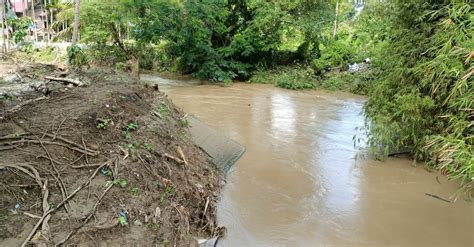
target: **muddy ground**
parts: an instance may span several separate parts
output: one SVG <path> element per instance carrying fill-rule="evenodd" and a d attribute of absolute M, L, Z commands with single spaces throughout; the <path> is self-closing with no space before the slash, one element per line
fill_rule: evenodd
<path fill-rule="evenodd" d="M 5 59 L 0 66 L 0 97 L 0 246 L 14 246 L 25 245 L 51 246 L 61 244 L 87 246 L 101 245 L 180 246 L 196 245 L 198 238 L 208 239 L 221 235 L 224 229 L 216 225 L 216 203 L 218 196 L 220 180 L 219 173 L 209 161 L 208 156 L 192 143 L 189 137 L 188 124 L 183 113 L 154 85 L 145 85 L 132 81 L 127 75 L 104 69 L 94 69 L 82 72 L 75 72 L 64 66 L 36 64 L 30 64 L 19 67 Z"/>

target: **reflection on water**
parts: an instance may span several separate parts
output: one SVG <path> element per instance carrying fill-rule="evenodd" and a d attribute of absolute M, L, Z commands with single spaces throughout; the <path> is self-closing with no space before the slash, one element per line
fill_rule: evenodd
<path fill-rule="evenodd" d="M 363 118 L 360 114 L 364 99 L 350 95 L 318 92 L 314 91 L 298 92 L 279 89 L 269 85 L 236 84 L 230 87 L 206 85 L 190 85 L 168 80 L 165 89 L 175 103 L 186 111 L 217 128 L 246 146 L 247 151 L 228 175 L 218 210 L 218 222 L 228 228 L 227 236 L 220 242 L 222 246 L 318 246 L 322 245 L 343 246 L 474 246 L 472 230 L 474 225 L 474 204 L 461 201 L 451 204 L 428 197 L 424 193 L 436 194 L 447 199 L 456 189 L 456 184 L 447 182 L 442 175 L 439 184 L 436 179 L 437 174 L 429 173 L 421 165 L 415 166 L 412 161 L 403 159 L 391 159 L 381 162 L 361 158 L 353 144 L 354 128 L 363 124 Z M 161 82 L 161 78 L 149 76 L 149 80 Z M 179 87 L 172 85 L 178 83 Z"/>

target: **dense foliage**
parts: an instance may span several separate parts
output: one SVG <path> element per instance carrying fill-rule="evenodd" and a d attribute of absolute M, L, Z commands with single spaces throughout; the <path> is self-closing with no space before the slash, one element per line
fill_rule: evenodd
<path fill-rule="evenodd" d="M 9 18 L 8 22 L 10 26 L 13 31 L 11 35 L 11 36 L 13 43 L 17 44 L 21 42 L 26 38 L 29 26 L 32 25 L 32 20 L 29 18 Z"/>
<path fill-rule="evenodd" d="M 82 41 L 96 47 L 95 52 L 100 57 L 113 57 L 114 62 L 123 62 L 132 56 L 140 59 L 141 67 L 154 68 L 152 60 L 160 59 L 161 65 L 183 73 L 193 74 L 199 78 L 221 81 L 229 81 L 236 78 L 243 79 L 249 78 L 252 72 L 258 68 L 267 68 L 282 64 L 288 64 L 298 61 L 304 61 L 319 57 L 319 42 L 322 33 L 331 21 L 334 2 L 318 0 L 279 1 L 247 0 L 206 0 L 196 1 L 192 0 L 176 1 L 154 0 L 135 1 L 125 0 L 99 1 L 89 0 L 84 3 L 82 14 Z M 103 48 L 112 44 L 115 44 L 109 49 Z"/>
<path fill-rule="evenodd" d="M 382 148 L 386 153 L 392 150 L 409 149 L 419 159 L 428 160 L 428 165 L 442 170 L 454 178 L 461 178 L 464 184 L 471 183 L 474 178 L 474 92 L 472 76 L 474 72 L 473 8 L 468 1 L 406 1 L 383 3 L 385 11 L 377 13 L 379 21 L 384 19 L 379 16 L 384 15 L 385 21 L 382 25 L 388 25 L 388 29 L 380 30 L 380 36 L 386 36 L 389 29 L 388 42 L 383 46 L 384 52 L 380 53 L 377 66 L 380 70 L 378 81 L 370 88 L 368 101 L 365 107 L 369 132 L 369 143 L 378 149 Z M 375 22 L 374 27 L 382 24 Z"/>

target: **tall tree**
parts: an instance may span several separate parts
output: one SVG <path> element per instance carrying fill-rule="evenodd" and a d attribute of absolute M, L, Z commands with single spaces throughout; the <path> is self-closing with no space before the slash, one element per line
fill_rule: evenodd
<path fill-rule="evenodd" d="M 76 44 L 78 41 L 79 24 L 80 14 L 80 0 L 75 0 L 75 12 L 74 21 L 73 32 L 72 41 L 72 45 L 76 45 Z"/>
<path fill-rule="evenodd" d="M 28 6 L 28 2 L 27 0 L 23 0 L 23 6 L 24 4 L 23 9 L 23 17 L 26 17 L 27 13 Z"/>
<path fill-rule="evenodd" d="M 35 0 L 32 0 L 31 3 L 31 14 L 33 22 L 33 29 L 34 27 L 33 32 L 34 40 L 37 41 L 37 25 L 36 21 L 35 4 Z"/>
<path fill-rule="evenodd" d="M 6 0 L 0 0 L 1 13 L 2 31 L 3 39 L 2 52 L 5 53 L 8 51 L 8 26 L 7 22 L 6 9 L 7 5 Z"/>
<path fill-rule="evenodd" d="M 335 38 L 337 33 L 337 27 L 338 23 L 337 22 L 339 10 L 339 0 L 336 1 L 335 17 L 334 21 L 333 34 L 333 38 Z"/>

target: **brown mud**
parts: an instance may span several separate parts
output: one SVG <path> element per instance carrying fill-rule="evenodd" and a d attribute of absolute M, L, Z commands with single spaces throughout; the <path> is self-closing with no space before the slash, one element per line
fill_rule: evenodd
<path fill-rule="evenodd" d="M 94 246 L 104 242 L 113 245 L 131 245 L 184 246 L 195 244 L 197 237 L 208 238 L 219 236 L 224 230 L 216 225 L 216 202 L 218 197 L 220 177 L 206 155 L 191 142 L 186 122 L 182 120 L 184 115 L 157 87 L 136 84 L 126 75 L 104 70 L 73 73 L 60 66 L 35 64 L 25 66 L 14 71 L 14 66 L 1 70 L 3 76 L 7 73 L 17 75 L 14 83 L 0 82 L 0 88 L 23 83 L 38 85 L 20 93 L 9 90 L 0 101 L 0 246 L 18 246 L 22 244 L 42 246 L 51 246 L 58 244 Z M 80 86 L 66 81 L 48 80 L 48 76 L 54 78 L 65 78 L 79 82 Z"/>

